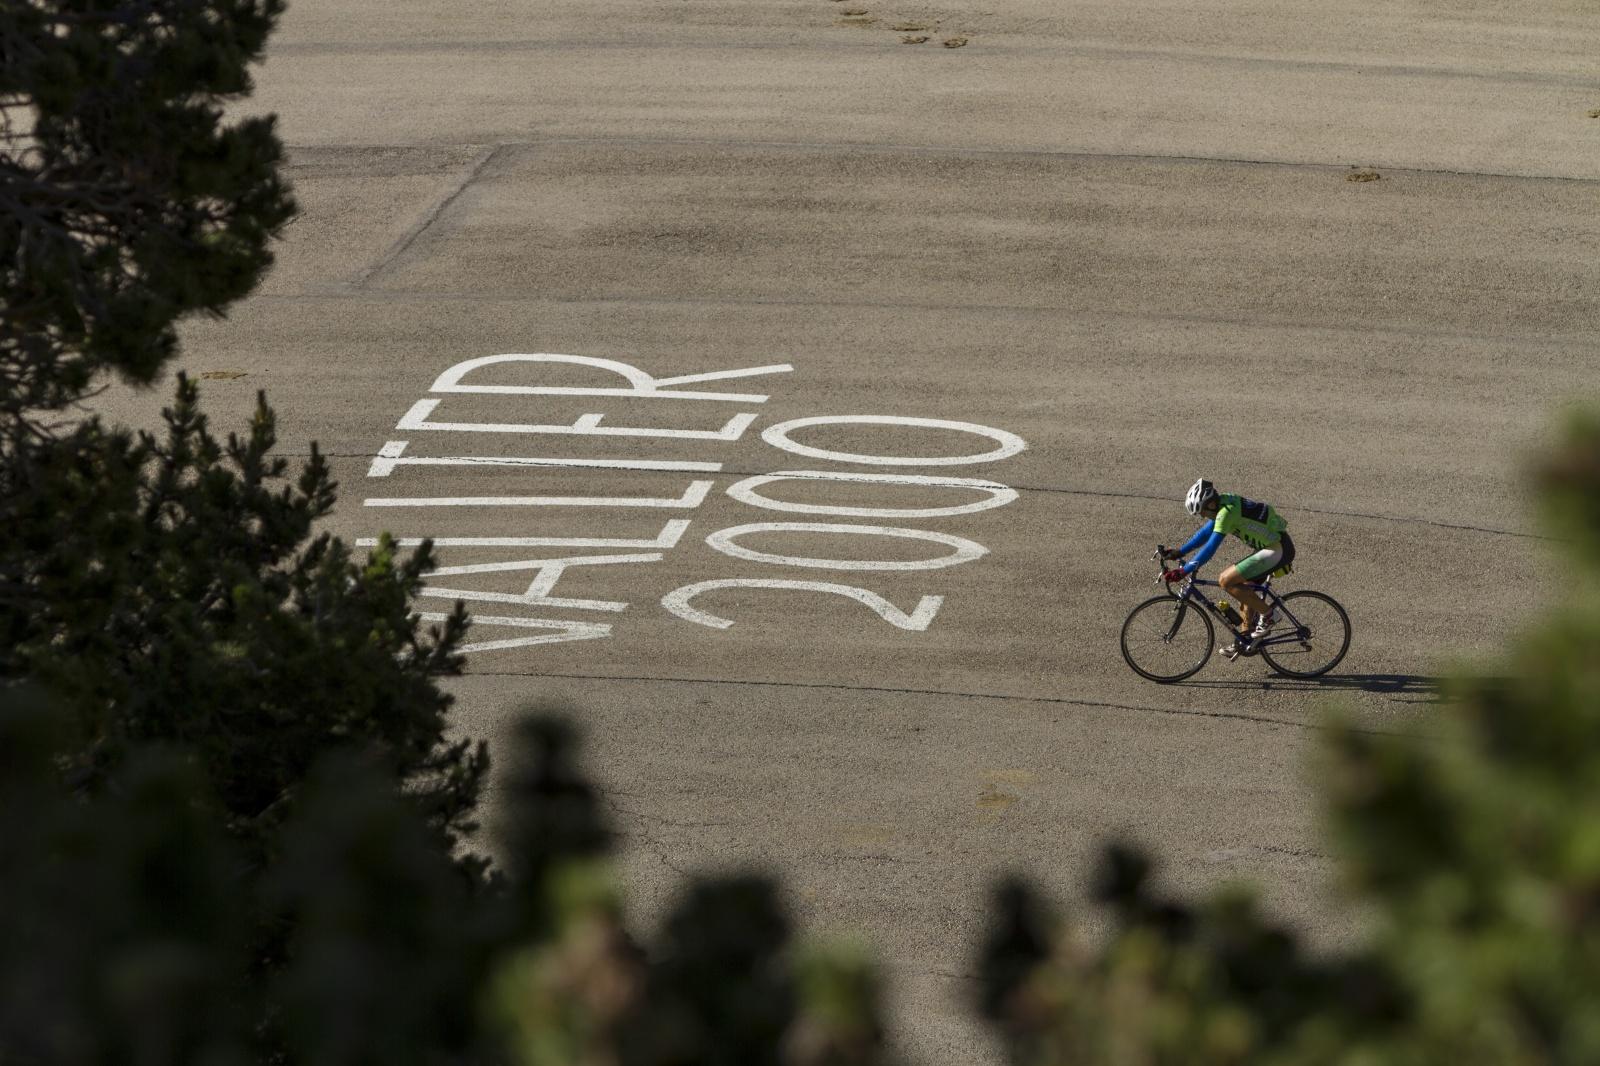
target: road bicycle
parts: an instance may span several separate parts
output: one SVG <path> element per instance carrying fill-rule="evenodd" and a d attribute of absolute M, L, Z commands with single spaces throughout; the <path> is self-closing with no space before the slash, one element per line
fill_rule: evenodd
<path fill-rule="evenodd" d="M 1345 657 L 1352 635 L 1347 613 L 1333 598 L 1316 591 L 1298 590 L 1281 595 L 1272 589 L 1270 576 L 1249 586 L 1277 612 L 1278 621 L 1272 632 L 1255 643 L 1239 633 L 1228 613 L 1235 613 L 1227 597 L 1214 604 L 1199 588 L 1220 586 L 1217 582 L 1190 577 L 1179 585 L 1167 585 L 1165 592 L 1136 605 L 1121 628 L 1121 651 L 1128 664 L 1139 675 L 1160 683 L 1172 683 L 1191 677 L 1205 666 L 1217 644 L 1213 617 L 1234 637 L 1243 657 L 1259 655 L 1278 674 L 1296 679 L 1318 678 L 1335 667 Z M 1161 566 L 1166 548 L 1158 547 L 1154 559 Z"/>

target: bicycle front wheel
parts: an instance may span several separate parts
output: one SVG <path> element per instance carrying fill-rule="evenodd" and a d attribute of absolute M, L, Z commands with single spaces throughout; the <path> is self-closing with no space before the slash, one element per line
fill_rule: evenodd
<path fill-rule="evenodd" d="M 1293 627 L 1274 634 L 1270 642 L 1261 647 L 1260 654 L 1272 669 L 1282 675 L 1295 678 L 1314 678 L 1325 674 L 1340 662 L 1347 652 L 1351 638 L 1351 626 L 1346 612 L 1334 599 L 1318 592 L 1301 590 L 1282 595 L 1284 609 L 1279 626 Z M 1285 633 L 1293 635 L 1293 640 L 1279 642 L 1278 637 Z"/>
<path fill-rule="evenodd" d="M 1204 609 L 1189 600 L 1166 595 L 1154 597 L 1136 606 L 1125 621 L 1121 634 L 1121 651 L 1128 665 L 1139 675 L 1159 683 L 1171 683 L 1190 677 L 1203 667 L 1211 654 L 1215 637 L 1213 624 Z"/>

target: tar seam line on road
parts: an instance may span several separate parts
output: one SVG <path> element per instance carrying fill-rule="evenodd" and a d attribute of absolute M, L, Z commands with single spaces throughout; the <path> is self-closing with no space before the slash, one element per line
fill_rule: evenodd
<path fill-rule="evenodd" d="M 1421 518 L 1328 509 L 1296 504 L 1290 501 L 1289 510 L 1315 514 L 1421 525 L 1453 530 L 1559 543 L 1560 538 L 1540 534 L 1489 528 Z M 1176 501 L 1169 495 L 1043 486 L 1009 485 L 1019 493 L 1036 493 L 1120 499 L 1134 499 L 1168 503 Z M 376 453 L 340 453 L 321 451 L 322 458 L 369 460 L 377 458 Z M 769 470 L 741 470 L 723 469 L 718 476 L 743 478 L 771 474 Z M 309 458 L 309 453 L 290 453 L 279 450 L 278 454 L 286 458 L 302 459 Z M 807 477 L 792 475 L 794 480 L 830 481 L 828 477 Z M 484 464 L 487 468 L 496 465 L 493 457 L 486 457 Z M 472 466 L 469 462 L 462 461 L 462 466 Z M 636 468 L 616 467 L 623 470 Z"/>
<path fill-rule="evenodd" d="M 714 678 L 686 678 L 621 675 L 601 675 L 536 671 L 466 670 L 461 677 L 520 677 L 577 680 L 771 687 L 890 694 L 920 695 L 966 699 L 1089 707 L 1164 715 L 1240 721 L 1314 731 L 1327 731 L 1336 727 L 1315 722 L 1301 722 L 1233 712 L 1192 710 L 1146 705 L 1134 705 L 1060 697 L 1011 695 L 1005 694 L 808 682 L 793 682 Z M 1411 731 L 1352 729 L 1362 734 L 1392 736 L 1427 736 Z"/>
<path fill-rule="evenodd" d="M 884 155 L 900 153 L 983 157 L 1048 158 L 1182 164 L 1216 164 L 1236 166 L 1326 170 L 1342 173 L 1353 168 L 1351 163 L 1174 154 L 1098 152 L 1084 149 L 952 146 L 816 141 L 775 141 L 742 139 L 674 138 L 602 135 L 583 137 L 554 136 L 535 140 L 500 141 L 494 145 L 496 150 L 571 145 L 743 148 L 819 152 L 843 152 Z M 1361 165 L 1381 172 L 1519 181 L 1600 184 L 1600 177 L 1514 173 L 1400 165 L 1367 158 Z M 484 145 L 481 141 L 420 144 L 360 143 L 287 145 L 286 150 L 352 150 L 429 149 L 439 151 Z"/>
<path fill-rule="evenodd" d="M 528 147 L 568 144 L 629 144 L 726 148 L 744 147 L 806 151 L 840 151 L 874 154 L 912 153 L 923 154 L 989 156 L 1027 158 L 1050 158 L 1182 164 L 1217 164 L 1233 166 L 1323 170 L 1345 172 L 1354 168 L 1353 164 L 1202 155 L 1104 152 L 1076 149 L 987 148 L 979 147 L 867 143 L 655 138 L 603 137 L 552 137 L 526 143 Z M 1512 181 L 1551 181 L 1589 184 L 1600 183 L 1600 178 L 1458 170 L 1441 167 L 1423 167 L 1388 164 L 1368 159 L 1361 166 L 1385 172 L 1462 177 L 1490 178 Z"/>
<path fill-rule="evenodd" d="M 434 224 L 455 201 L 482 173 L 504 146 L 498 144 L 486 148 L 473 163 L 456 185 L 427 211 L 422 219 L 410 229 L 373 263 L 358 273 L 349 284 L 350 289 L 360 289 L 372 278 L 390 266 L 428 229 Z"/>
<path fill-rule="evenodd" d="M 1418 518 L 1335 510 L 1295 504 L 1291 500 L 1288 510 L 1316 514 L 1377 520 L 1406 524 L 1416 524 L 1448 529 L 1554 542 L 1560 539 L 1540 534 L 1504 530 Z M 1173 496 L 1137 493 L 1043 487 L 1012 486 L 1020 492 L 1036 492 L 1108 498 L 1127 498 L 1169 503 L 1176 502 Z"/>
<path fill-rule="evenodd" d="M 1368 334 L 1437 339 L 1484 341 L 1500 344 L 1550 346 L 1565 335 L 1543 331 L 1525 334 L 1495 334 L 1478 331 L 1433 329 L 1387 324 L 1338 324 L 1270 319 L 1244 319 L 1230 316 L 1080 308 L 1040 304 L 971 304 L 954 302 L 924 303 L 816 298 L 790 299 L 731 296 L 705 297 L 636 295 L 560 296 L 523 297 L 515 294 L 374 288 L 357 290 L 307 291 L 296 293 L 263 293 L 249 297 L 250 302 L 286 302 L 328 300 L 362 300 L 409 302 L 515 303 L 521 306 L 537 305 L 570 306 L 618 304 L 706 307 L 838 308 L 856 310 L 899 310 L 921 312 L 957 311 L 967 313 L 1066 315 L 1079 319 L 1130 319 L 1141 322 L 1220 325 L 1259 330 L 1287 330 L 1341 334 Z M 1589 343 L 1592 335 L 1573 330 L 1570 339 Z"/>

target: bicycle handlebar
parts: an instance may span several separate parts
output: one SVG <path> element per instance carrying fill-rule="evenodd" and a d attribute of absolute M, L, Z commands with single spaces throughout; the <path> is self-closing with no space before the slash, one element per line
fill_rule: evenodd
<path fill-rule="evenodd" d="M 1152 557 L 1152 561 L 1155 561 L 1161 569 L 1161 574 L 1157 579 L 1155 583 L 1159 585 L 1164 584 L 1172 584 L 1165 581 L 1166 565 L 1167 560 L 1166 555 L 1167 549 L 1165 545 L 1158 545 L 1155 552 Z M 1192 573 L 1187 579 L 1190 583 L 1195 579 Z"/>

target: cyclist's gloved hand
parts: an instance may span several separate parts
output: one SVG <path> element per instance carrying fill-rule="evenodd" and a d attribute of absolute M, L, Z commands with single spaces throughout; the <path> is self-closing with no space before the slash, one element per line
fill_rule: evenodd
<path fill-rule="evenodd" d="M 1179 582 L 1186 579 L 1187 575 L 1181 568 L 1168 570 L 1163 573 L 1163 577 L 1166 582 L 1171 583 Z"/>
<path fill-rule="evenodd" d="M 1161 558 L 1170 560 L 1173 559 L 1178 559 L 1182 557 L 1182 553 L 1175 549 L 1169 548 L 1163 548 L 1160 552 Z"/>

